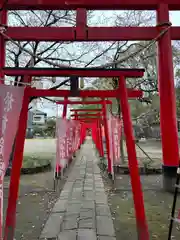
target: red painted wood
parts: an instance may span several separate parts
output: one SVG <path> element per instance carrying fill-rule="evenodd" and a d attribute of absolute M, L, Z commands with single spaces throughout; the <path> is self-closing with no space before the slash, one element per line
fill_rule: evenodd
<path fill-rule="evenodd" d="M 107 111 L 105 101 L 104 102 L 104 103 L 102 107 L 103 113 L 103 119 L 104 127 L 106 142 L 107 157 L 108 163 L 108 169 L 107 169 L 109 174 L 113 175 L 112 162 L 111 162 L 112 160 L 110 156 L 110 142 L 108 128 L 107 113 Z"/>
<path fill-rule="evenodd" d="M 71 117 L 73 117 L 77 115 L 79 117 L 77 118 L 86 117 L 92 116 L 90 117 L 95 116 L 93 117 L 97 116 L 95 117 L 100 117 L 103 115 L 101 113 L 89 114 L 91 113 L 81 114 L 77 114 L 77 111 L 76 114 L 72 114 Z M 88 113 L 88 110 L 87 111 Z"/>
<path fill-rule="evenodd" d="M 159 85 L 160 105 L 160 113 L 161 133 L 163 156 L 163 161 L 164 165 L 169 166 L 178 166 L 179 162 L 179 157 L 178 136 L 176 116 L 176 102 L 175 97 L 174 78 L 174 74 L 173 59 L 171 41 L 170 33 L 168 32 L 158 41 L 158 60 L 159 58 L 158 66 L 159 82 L 158 80 Z M 165 22 L 169 22 L 169 16 L 168 5 L 162 4 L 159 8 L 157 14 L 157 19 L 158 23 Z M 164 27 L 160 27 L 160 30 L 163 30 Z"/>
<path fill-rule="evenodd" d="M 49 96 L 50 98 L 51 96 L 58 97 L 69 97 L 70 95 L 70 91 L 68 90 L 55 90 L 41 89 L 37 89 L 33 88 L 29 90 L 29 94 L 30 96 L 45 97 Z M 100 90 L 102 91 L 96 90 L 81 90 L 80 93 L 80 97 L 84 98 L 87 97 L 95 97 L 104 98 L 102 97 L 113 98 L 119 96 L 118 91 L 116 90 Z M 139 98 L 143 96 L 142 91 L 128 89 L 128 97 L 131 98 Z"/>
<path fill-rule="evenodd" d="M 86 27 L 86 12 L 82 9 L 93 10 L 158 10 L 158 23 L 169 22 L 169 10 L 180 10 L 180 0 L 89 0 L 29 0 L 9 0 L 6 4 L 6 9 L 20 9 L 24 10 L 37 9 L 42 10 L 55 9 L 78 10 L 77 15 L 77 26 L 72 28 L 71 27 L 59 28 L 19 28 L 9 27 L 6 33 L 15 40 L 31 41 L 35 40 L 52 41 L 104 41 L 137 40 L 150 40 L 157 36 L 159 28 L 160 31 L 164 27 L 130 27 L 112 28 Z M 80 97 L 121 97 L 121 107 L 123 114 L 124 124 L 124 128 L 127 140 L 127 146 L 130 168 L 133 194 L 136 212 L 137 227 L 140 240 L 149 239 L 148 230 L 145 217 L 142 192 L 137 166 L 137 162 L 132 131 L 132 123 L 130 117 L 130 112 L 128 102 L 128 97 L 141 97 L 143 92 L 126 89 L 125 81 L 124 77 L 143 77 L 143 71 L 131 70 L 117 70 L 117 71 L 97 69 L 96 70 L 68 69 L 9 69 L 7 68 L 1 71 L 2 76 L 5 74 L 9 76 L 69 76 L 76 75 L 84 77 L 120 77 L 122 81 L 120 81 L 120 89 L 113 91 L 80 91 Z M 172 27 L 159 41 L 158 45 L 159 53 L 159 80 L 161 123 L 163 152 L 164 164 L 173 166 L 178 164 L 179 157 L 177 135 L 174 82 L 171 40 L 180 40 L 180 27 Z M 10 186 L 10 196 L 13 196 L 14 201 L 8 203 L 8 208 L 9 214 L 7 217 L 8 228 L 6 228 L 5 233 L 9 231 L 12 235 L 4 240 L 13 239 L 13 234 L 15 223 L 15 217 L 16 203 L 18 191 L 20 168 L 22 163 L 22 159 L 27 111 L 23 111 L 24 116 L 23 121 L 21 116 L 21 127 L 17 136 L 18 139 L 13 163 L 12 178 Z M 68 97 L 70 93 L 68 90 L 39 90 L 33 89 L 29 91 L 29 96 L 43 96 Z M 5 55 L 3 55 L 4 49 L 4 41 L 1 37 L 0 42 L 1 59 L 0 62 L 0 68 L 3 68 Z M 105 130 L 107 149 L 108 151 L 109 137 L 107 131 L 107 121 L 104 107 Z M 108 172 L 112 173 L 110 158 L 108 152 Z M 75 112 L 75 119 L 79 118 L 77 112 Z M 0 0 L 0 7 L 4 1 Z M 86 119 L 81 119 L 81 121 L 89 121 Z M 26 106 L 27 109 L 27 102 L 25 102 Z"/>
<path fill-rule="evenodd" d="M 87 13 L 86 9 L 84 9 L 78 8 L 76 12 L 76 33 L 75 38 L 80 41 L 86 39 L 87 35 L 88 35 L 86 30 L 87 22 Z"/>
<path fill-rule="evenodd" d="M 72 118 L 73 120 L 86 121 L 86 120 L 91 122 L 95 122 L 95 121 L 103 119 L 102 118 L 101 116 L 101 118 L 97 117 L 99 118 L 95 117 L 97 118 L 87 118 L 89 117 L 82 118 L 78 118 L 78 115 L 76 118 L 76 116 Z"/>
<path fill-rule="evenodd" d="M 5 68 L 4 71 L 5 75 L 10 76 L 21 76 L 25 75 L 34 76 L 70 76 L 89 77 L 118 77 L 122 76 L 129 77 L 143 77 L 144 73 L 144 69 L 130 69 L 132 68 L 124 69 L 114 69 L 108 70 L 110 69 L 86 68 L 30 68 Z"/>
<path fill-rule="evenodd" d="M 119 92 L 121 97 L 120 98 L 121 107 L 122 115 L 123 119 L 124 131 L 126 138 L 126 144 L 128 156 L 129 167 L 131 179 L 131 183 L 134 201 L 134 203 L 136 218 L 138 237 L 139 240 L 149 240 L 148 226 L 147 225 L 145 213 L 143 196 L 142 191 L 139 173 L 138 167 L 138 163 L 136 153 L 135 143 L 131 118 L 130 108 L 128 102 L 128 97 L 126 87 L 125 79 L 121 78 Z"/>
<path fill-rule="evenodd" d="M 81 105 L 79 104 L 86 105 L 91 105 L 95 104 L 95 105 L 99 104 L 103 104 L 103 101 L 76 101 L 66 100 L 68 101 L 65 100 L 63 101 L 59 101 L 55 103 L 57 104 L 61 104 L 62 105 L 66 102 L 67 104 L 74 105 Z M 106 104 L 112 104 L 112 101 L 108 100 L 106 100 Z M 72 110 L 73 112 L 73 109 Z"/>
<path fill-rule="evenodd" d="M 6 34 L 14 40 L 21 41 L 34 41 L 38 39 L 40 40 L 38 41 L 69 41 L 75 39 L 75 27 L 29 27 L 8 27 Z"/>
<path fill-rule="evenodd" d="M 157 6 L 161 3 L 165 3 L 169 4 L 169 9 L 172 10 L 180 10 L 180 4 L 179 0 L 145 0 L 147 1 L 141 0 L 88 0 L 81 0 L 77 1 L 71 0 L 33 0 L 29 1 L 25 0 L 8 0 L 8 3 L 6 4 L 8 9 L 16 9 L 27 10 L 31 9 L 48 10 L 48 9 L 53 10 L 64 10 L 62 9 L 71 10 L 75 10 L 78 8 L 84 8 L 94 10 L 152 10 L 157 9 Z"/>
<path fill-rule="evenodd" d="M 148 41 L 154 39 L 159 34 L 158 27 L 86 27 L 84 33 L 80 33 L 80 27 L 22 27 L 8 27 L 6 34 L 14 40 L 21 41 L 144 41 L 144 40 Z M 180 40 L 180 27 L 172 27 L 170 31 L 172 40 Z M 48 33 L 51 32 L 51 34 Z"/>
<path fill-rule="evenodd" d="M 101 109 L 72 109 L 69 111 L 76 112 L 96 112 L 94 111 L 98 112 L 103 110 Z"/>
<path fill-rule="evenodd" d="M 100 142 L 100 157 L 104 157 L 104 149 L 102 135 L 101 122 L 103 121 L 97 120 L 98 127 L 98 131 Z"/>

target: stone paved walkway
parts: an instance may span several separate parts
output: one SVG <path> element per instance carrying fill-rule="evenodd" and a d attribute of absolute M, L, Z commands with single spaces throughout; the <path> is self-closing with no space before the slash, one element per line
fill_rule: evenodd
<path fill-rule="evenodd" d="M 108 205 L 103 183 L 97 163 L 97 159 L 90 140 L 89 139 L 82 149 L 80 155 L 75 164 L 70 174 L 62 192 L 51 213 L 47 221 L 41 234 L 40 239 L 59 240 L 115 240 L 115 233 L 111 216 L 110 210 Z"/>

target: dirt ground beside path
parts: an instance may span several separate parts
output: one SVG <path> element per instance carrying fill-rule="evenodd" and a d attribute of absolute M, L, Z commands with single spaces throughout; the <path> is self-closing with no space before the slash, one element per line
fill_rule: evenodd
<path fill-rule="evenodd" d="M 64 179 L 60 181 L 56 192 L 53 191 L 53 169 L 52 171 L 30 175 L 21 175 L 19 190 L 19 196 L 17 204 L 16 226 L 15 233 L 15 240 L 38 240 L 44 223 L 48 216 L 54 204 L 59 196 L 67 177 L 73 166 L 73 162 L 70 167 L 65 171 Z M 54 161 L 55 157 L 56 149 L 55 139 L 31 139 L 25 141 L 24 156 L 28 157 L 35 156 L 40 159 L 49 158 L 52 162 L 52 166 L 54 166 Z M 9 183 L 9 177 L 5 177 L 4 188 L 4 220 L 5 217 L 8 199 Z"/>
<path fill-rule="evenodd" d="M 143 188 L 144 198 L 146 213 L 149 228 L 150 236 L 150 240 L 168 240 L 169 219 L 171 212 L 173 198 L 172 194 L 164 192 L 161 187 L 162 185 L 161 175 L 150 175 L 148 176 L 142 176 L 141 180 Z M 136 224 L 135 219 L 134 213 L 133 198 L 130 183 L 130 179 L 128 175 L 120 175 L 116 181 L 115 188 L 114 190 L 111 190 L 111 186 L 109 181 L 105 176 L 104 179 L 105 186 L 109 197 L 109 203 L 113 217 L 117 240 L 125 239 L 130 240 L 137 240 Z M 172 240 L 180 240 L 180 224 L 175 224 L 173 229 Z M 177 209 L 180 209 L 180 197 L 179 195 L 177 205 Z"/>
<path fill-rule="evenodd" d="M 22 175 L 21 179 L 19 197 L 17 205 L 17 221 L 15 235 L 15 240 L 38 240 L 43 225 L 48 216 L 50 211 L 59 195 L 68 174 L 73 166 L 72 164 L 71 167 L 66 173 L 64 181 L 60 181 L 58 192 L 53 192 L 53 172 L 48 172 L 31 175 Z M 168 227 L 169 223 L 168 218 L 171 211 L 173 196 L 168 193 L 164 193 L 161 189 L 161 175 L 152 175 L 150 176 L 142 176 L 141 178 L 144 189 L 145 204 L 149 228 L 151 236 L 150 240 L 166 240 L 167 238 Z M 133 203 L 130 185 L 130 180 L 128 175 L 119 175 L 116 181 L 116 191 L 111 191 L 111 185 L 105 176 L 105 187 L 109 197 L 109 203 L 113 214 L 115 230 L 116 230 L 117 240 L 136 240 L 136 228 Z M 54 159 L 55 151 L 55 139 L 34 139 L 26 141 L 25 150 L 25 155 L 30 156 L 33 154 L 39 156 L 50 156 L 51 159 Z M 161 158 L 160 144 L 154 143 L 153 141 L 152 145 L 149 143 L 142 143 L 144 149 L 153 157 Z M 5 177 L 4 196 L 4 214 L 7 206 L 8 188 L 9 178 Z M 175 224 L 173 234 L 175 240 L 180 240 L 180 225 Z M 178 200 L 179 210 L 180 208 L 180 195 Z"/>
<path fill-rule="evenodd" d="M 19 197 L 17 204 L 17 213 L 15 237 L 16 240 L 37 240 L 39 237 L 44 223 L 48 216 L 50 211 L 58 197 L 63 186 L 65 182 L 66 176 L 63 181 L 59 182 L 59 186 L 56 192 L 53 191 L 53 172 L 45 172 L 47 173 L 42 173 L 31 175 L 22 175 L 21 180 L 20 188 Z M 9 178 L 5 178 L 4 199 L 4 214 L 7 207 L 8 190 Z M 67 174 L 70 169 L 65 173 Z"/>

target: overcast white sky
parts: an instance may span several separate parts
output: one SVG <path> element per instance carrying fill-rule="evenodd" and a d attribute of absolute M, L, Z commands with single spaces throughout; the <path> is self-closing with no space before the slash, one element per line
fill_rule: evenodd
<path fill-rule="evenodd" d="M 38 109 L 47 113 L 49 117 L 50 116 L 56 116 L 56 104 L 38 104 Z M 171 21 L 173 26 L 180 26 L 180 11 L 172 11 L 174 12 L 170 12 L 170 21 Z M 109 12 L 108 15 L 111 14 L 113 14 Z"/>
<path fill-rule="evenodd" d="M 172 11 L 174 12 L 170 12 L 170 20 L 174 26 L 180 26 L 180 11 Z"/>

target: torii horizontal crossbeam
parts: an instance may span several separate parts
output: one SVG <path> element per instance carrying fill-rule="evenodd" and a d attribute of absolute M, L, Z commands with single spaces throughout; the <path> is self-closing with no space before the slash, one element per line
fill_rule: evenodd
<path fill-rule="evenodd" d="M 118 77 L 122 76 L 127 77 L 142 77 L 144 74 L 144 69 L 129 69 L 131 68 L 123 69 L 115 69 L 95 68 L 4 68 L 3 70 L 5 74 L 5 75 L 10 76 L 56 76 L 62 76 L 64 77 L 69 76 L 90 77 Z"/>
<path fill-rule="evenodd" d="M 69 90 L 59 90 L 53 89 L 55 90 L 47 89 L 40 89 L 30 88 L 28 92 L 29 94 L 29 96 L 40 97 L 70 97 L 71 95 L 71 91 Z M 81 90 L 78 97 L 82 97 L 83 98 L 88 97 L 92 97 L 92 98 L 96 97 L 103 98 L 115 98 L 119 97 L 119 91 L 117 90 Z M 143 95 L 142 91 L 138 90 L 127 89 L 129 99 L 130 98 L 141 98 Z"/>
<path fill-rule="evenodd" d="M 83 119 L 85 120 L 78 120 L 79 122 L 84 123 L 96 123 L 97 121 L 97 119 L 94 120 L 94 121 L 87 119 Z M 73 118 L 72 120 L 74 120 Z M 90 129 L 90 126 L 89 127 Z"/>
<path fill-rule="evenodd" d="M 159 27 L 86 27 L 86 35 L 82 40 L 82 37 L 78 38 L 78 35 L 75 27 L 8 27 L 6 34 L 14 40 L 19 41 L 142 41 L 147 41 L 156 38 L 159 33 Z M 180 27 L 171 27 L 170 32 L 172 40 L 180 40 Z"/>
<path fill-rule="evenodd" d="M 71 117 L 83 118 L 88 117 L 86 118 L 91 117 L 102 117 L 102 114 L 100 113 L 96 113 L 92 114 L 88 113 L 84 113 L 85 114 L 72 114 Z M 88 112 L 88 110 L 86 111 Z"/>
<path fill-rule="evenodd" d="M 98 122 L 103 123 L 103 120 L 98 118 L 93 118 L 85 119 L 87 118 L 81 119 L 76 119 L 72 118 L 72 120 L 74 120 L 84 123 L 82 122 L 96 123 Z"/>
<path fill-rule="evenodd" d="M 63 101 L 57 101 L 56 104 L 60 104 L 64 105 L 62 104 L 78 105 L 82 104 L 83 105 L 91 105 L 95 104 L 95 105 L 99 104 L 103 104 L 105 102 L 101 100 L 102 101 L 77 101 L 65 100 Z M 112 104 L 112 101 L 108 100 L 104 101 L 107 103 L 105 104 Z"/>
<path fill-rule="evenodd" d="M 72 109 L 69 111 L 76 112 L 96 112 L 94 111 L 100 112 L 103 110 L 101 109 Z"/>
<path fill-rule="evenodd" d="M 169 5 L 169 9 L 172 10 L 180 10 L 180 1 L 178 0 L 145 0 L 147 1 L 141 0 L 97 0 L 77 0 L 79 1 L 71 0 L 17 0 L 8 0 L 6 4 L 7 9 L 14 10 L 14 9 L 18 10 L 32 10 L 30 9 L 39 10 L 75 10 L 78 8 L 85 8 L 91 10 L 153 10 L 157 9 L 158 5 L 162 3 L 167 4 Z M 4 0 L 1 0 L 2 4 Z"/>

